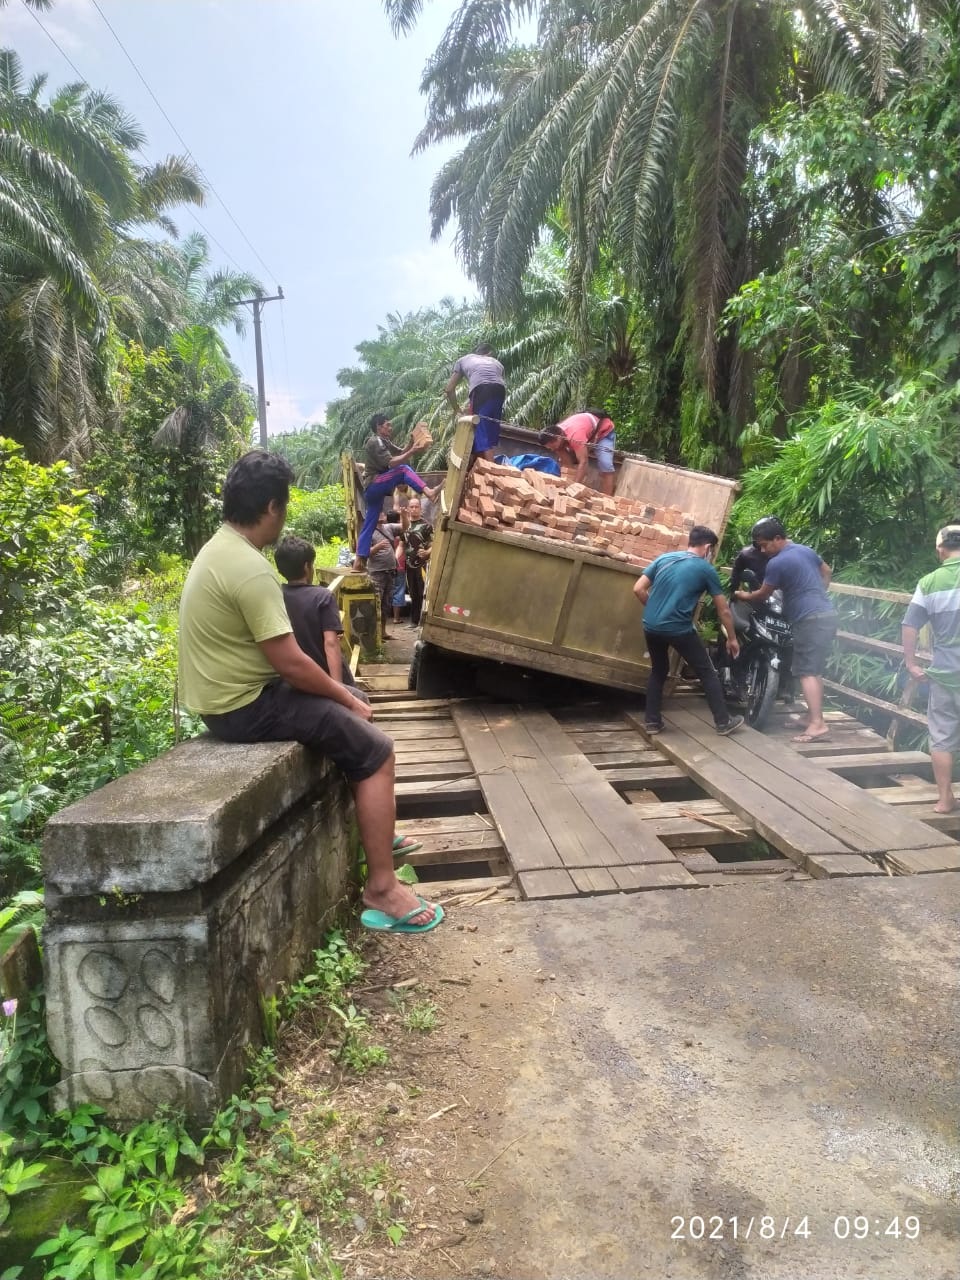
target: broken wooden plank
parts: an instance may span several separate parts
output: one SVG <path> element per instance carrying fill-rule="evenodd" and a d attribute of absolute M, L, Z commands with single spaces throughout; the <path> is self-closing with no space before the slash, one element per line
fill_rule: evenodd
<path fill-rule="evenodd" d="M 833 854 L 809 855 L 805 861 L 805 869 L 816 879 L 885 875 L 883 869 L 862 855 L 851 853 L 838 855 Z"/>
<path fill-rule="evenodd" d="M 670 864 L 663 863 L 620 866 L 608 868 L 620 891 L 633 892 L 673 888 L 687 888 L 696 887 L 697 881 L 678 861 Z"/>
<path fill-rule="evenodd" d="M 545 830 L 535 809 L 513 773 L 480 774 L 478 779 L 489 810 L 512 864 L 517 871 L 533 871 L 563 866 L 561 856 Z"/>
<path fill-rule="evenodd" d="M 702 712 L 692 710 L 668 715 L 667 720 L 748 778 L 842 841 L 849 851 L 864 853 L 883 852 L 890 848 L 929 847 L 937 843 L 937 837 L 928 827 L 904 815 L 892 814 L 866 791 L 845 779 L 834 775 L 828 787 L 824 786 L 823 770 L 784 747 L 772 756 L 764 736 L 746 727 L 735 736 L 724 737 L 715 733 L 711 720 L 703 718 Z"/>
<path fill-rule="evenodd" d="M 413 834 L 419 837 L 423 835 L 438 835 L 488 831 L 495 832 L 495 825 L 487 813 L 467 813 L 460 815 L 401 820 L 396 823 L 396 833 L 407 835 Z"/>
<path fill-rule="evenodd" d="M 586 816 L 595 833 L 590 839 L 603 850 L 604 844 L 612 847 L 612 854 L 582 865 L 631 864 L 674 861 L 672 852 L 644 826 L 630 806 L 625 805 L 548 712 L 528 710 L 523 713 L 524 726 L 543 753 L 549 765 Z M 572 805 L 567 808 L 573 821 Z"/>
<path fill-rule="evenodd" d="M 932 770 L 931 758 L 925 751 L 886 751 L 844 755 L 839 757 L 818 755 L 807 756 L 809 763 L 818 765 L 842 776 L 854 779 L 875 774 L 910 773 L 929 776 Z"/>
<path fill-rule="evenodd" d="M 570 874 L 578 890 L 585 894 L 597 894 L 619 892 L 619 888 L 609 869 L 604 867 L 597 868 L 578 868 L 570 870 Z"/>
<path fill-rule="evenodd" d="M 809 854 L 846 853 L 848 848 L 838 839 L 797 811 L 789 804 L 760 785 L 751 777 L 703 746 L 697 739 L 672 726 L 658 740 L 658 747 L 674 761 L 705 790 L 754 827 L 759 834 L 782 853 L 799 863 Z M 689 713 L 675 713 L 680 717 Z"/>
<path fill-rule="evenodd" d="M 716 872 L 721 869 L 721 865 L 705 847 L 694 847 L 683 851 L 678 854 L 679 860 L 686 870 L 693 874 L 712 872 Z"/>
<path fill-rule="evenodd" d="M 537 899 L 578 896 L 578 889 L 569 872 L 562 869 L 522 871 L 516 877 L 524 899 Z"/>
<path fill-rule="evenodd" d="M 470 776 L 474 773 L 473 769 L 467 759 L 455 762 L 397 762 L 396 775 L 398 782 L 407 782 L 439 780 L 439 781 Z"/>
<path fill-rule="evenodd" d="M 960 870 L 960 845 L 955 844 L 947 846 L 920 850 L 900 850 L 888 852 L 885 859 L 888 865 L 900 875 L 922 874 Z"/>

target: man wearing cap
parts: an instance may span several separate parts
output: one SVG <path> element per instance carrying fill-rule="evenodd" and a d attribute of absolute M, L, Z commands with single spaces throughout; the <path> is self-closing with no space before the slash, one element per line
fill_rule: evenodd
<path fill-rule="evenodd" d="M 956 800 L 952 790 L 953 754 L 960 746 L 960 523 L 941 528 L 936 537 L 936 550 L 940 566 L 919 581 L 902 623 L 902 640 L 906 670 L 914 679 L 929 679 L 928 720 L 932 766 L 939 795 L 933 811 L 946 814 L 956 808 Z M 918 632 L 927 623 L 931 628 L 933 653 L 930 666 L 925 670 L 919 666 L 916 655 Z"/>

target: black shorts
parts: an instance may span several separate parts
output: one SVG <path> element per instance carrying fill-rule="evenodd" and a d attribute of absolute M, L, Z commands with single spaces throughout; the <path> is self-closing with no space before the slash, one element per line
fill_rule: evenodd
<path fill-rule="evenodd" d="M 342 770 L 349 782 L 360 782 L 376 773 L 393 752 L 393 740 L 380 729 L 333 700 L 301 691 L 278 679 L 267 685 L 252 703 L 226 714 L 201 716 L 213 736 L 225 742 L 244 743 L 275 741 L 296 741 L 327 756 Z"/>
<path fill-rule="evenodd" d="M 792 623 L 793 650 L 792 671 L 795 676 L 822 676 L 836 635 L 838 620 L 836 613 L 808 615 Z"/>

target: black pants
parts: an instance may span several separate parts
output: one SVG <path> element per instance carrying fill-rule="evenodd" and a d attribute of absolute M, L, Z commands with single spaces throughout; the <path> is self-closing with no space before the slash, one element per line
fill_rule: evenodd
<path fill-rule="evenodd" d="M 719 679 L 703 644 L 695 631 L 674 635 L 669 635 L 645 630 L 645 638 L 651 661 L 651 672 L 646 691 L 645 719 L 648 724 L 660 724 L 662 719 L 662 698 L 664 685 L 669 673 L 669 651 L 671 647 L 679 653 L 684 662 L 694 669 L 703 687 L 706 698 L 717 727 L 725 726 L 730 719 Z"/>
<path fill-rule="evenodd" d="M 410 608 L 410 621 L 413 626 L 419 625 L 422 611 L 424 592 L 424 570 L 420 567 L 412 567 L 408 566 L 406 572 L 406 581 L 411 603 Z"/>

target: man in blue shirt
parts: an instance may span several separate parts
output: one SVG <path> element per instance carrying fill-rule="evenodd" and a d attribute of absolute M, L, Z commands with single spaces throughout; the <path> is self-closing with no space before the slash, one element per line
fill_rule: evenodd
<path fill-rule="evenodd" d="M 644 606 L 643 623 L 646 643 L 651 662 L 651 673 L 646 690 L 645 729 L 649 735 L 663 731 L 662 712 L 663 688 L 669 673 L 669 651 L 672 647 L 695 671 L 702 684 L 718 733 L 729 734 L 743 724 L 743 716 L 730 717 L 718 676 L 694 627 L 693 617 L 700 598 L 706 592 L 712 597 L 720 620 L 728 634 L 727 648 L 733 658 L 738 656 L 739 648 L 732 616 L 718 574 L 710 562 L 718 541 L 716 532 L 704 526 L 696 526 L 690 531 L 687 550 L 662 554 L 650 564 L 634 586 L 634 593 Z"/>
<path fill-rule="evenodd" d="M 775 517 L 765 517 L 754 526 L 751 537 L 769 558 L 762 586 L 754 591 L 737 590 L 735 598 L 752 604 L 767 599 L 777 588 L 783 592 L 784 616 L 791 623 L 794 643 L 792 669 L 799 678 L 808 710 L 808 722 L 803 732 L 794 738 L 795 742 L 808 743 L 828 736 L 829 728 L 823 717 L 823 672 L 836 634 L 838 618 L 826 590 L 833 573 L 815 550 L 787 538 L 783 524 Z"/>

